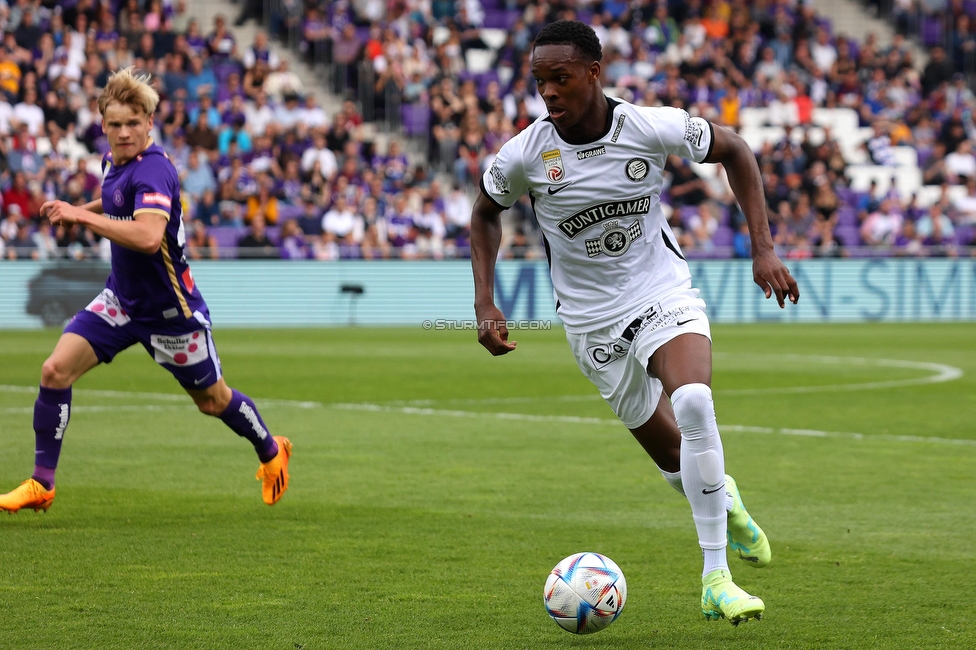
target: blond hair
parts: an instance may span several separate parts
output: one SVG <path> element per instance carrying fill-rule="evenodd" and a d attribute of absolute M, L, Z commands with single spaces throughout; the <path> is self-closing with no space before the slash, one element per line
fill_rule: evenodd
<path fill-rule="evenodd" d="M 150 85 L 151 75 L 138 75 L 134 73 L 134 66 L 129 66 L 112 74 L 98 99 L 98 110 L 104 117 L 108 105 L 113 102 L 128 106 L 144 114 L 147 118 L 153 115 L 159 102 L 159 95 Z"/>

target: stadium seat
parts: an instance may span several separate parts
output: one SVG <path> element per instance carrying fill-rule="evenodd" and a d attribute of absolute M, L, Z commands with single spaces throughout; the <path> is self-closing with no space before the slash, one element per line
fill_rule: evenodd
<path fill-rule="evenodd" d="M 767 125 L 769 121 L 769 112 L 766 108 L 750 107 L 745 107 L 740 110 L 739 119 L 740 127 L 744 129 L 749 128 L 762 127 Z"/>
<path fill-rule="evenodd" d="M 404 104 L 401 109 L 401 113 L 403 129 L 404 134 L 410 137 L 415 138 L 428 137 L 430 127 L 431 111 L 430 106 L 426 104 Z"/>
<path fill-rule="evenodd" d="M 473 48 L 467 50 L 465 54 L 465 59 L 467 72 L 476 75 L 486 72 L 491 68 L 495 54 L 490 50 Z"/>
<path fill-rule="evenodd" d="M 918 156 L 915 148 L 907 146 L 897 146 L 892 148 L 892 152 L 894 156 L 897 166 L 918 167 Z"/>
<path fill-rule="evenodd" d="M 507 38 L 508 33 L 506 29 L 494 28 L 483 28 L 478 31 L 482 40 L 482 41 L 494 50 L 500 49 L 504 44 Z"/>

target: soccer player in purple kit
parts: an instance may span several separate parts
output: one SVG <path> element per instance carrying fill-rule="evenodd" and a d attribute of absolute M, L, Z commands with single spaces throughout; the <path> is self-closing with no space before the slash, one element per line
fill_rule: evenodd
<path fill-rule="evenodd" d="M 100 363 L 108 363 L 121 351 L 139 342 L 180 383 L 203 413 L 218 417 L 236 433 L 252 443 L 261 462 L 256 477 L 263 481 L 262 497 L 269 506 L 277 502 L 288 487 L 291 442 L 283 436 L 271 436 L 251 399 L 226 385 L 212 337 L 208 308 L 192 277 L 183 250 L 185 239 L 177 171 L 164 152 L 149 136 L 159 96 L 149 84 L 149 76 L 135 75 L 130 67 L 112 74 L 97 103 L 111 151 L 103 157 L 102 198 L 79 207 L 60 201 L 48 201 L 40 210 L 54 225 L 78 223 L 112 242 L 112 269 L 104 290 L 69 322 L 50 357 L 43 364 L 39 394 L 34 406 L 35 462 L 34 475 L 8 494 L 0 495 L 0 509 L 13 513 L 22 508 L 47 511 L 55 498 L 55 471 L 71 410 L 71 387 L 80 377 Z"/>

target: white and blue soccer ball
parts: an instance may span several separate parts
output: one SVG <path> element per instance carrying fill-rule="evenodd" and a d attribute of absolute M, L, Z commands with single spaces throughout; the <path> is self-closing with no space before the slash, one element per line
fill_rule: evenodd
<path fill-rule="evenodd" d="M 627 594 L 626 582 L 620 567 L 607 557 L 591 551 L 573 554 L 559 562 L 550 573 L 545 583 L 544 600 L 546 611 L 559 626 L 573 634 L 590 634 L 606 628 L 617 618 L 623 609 Z"/>

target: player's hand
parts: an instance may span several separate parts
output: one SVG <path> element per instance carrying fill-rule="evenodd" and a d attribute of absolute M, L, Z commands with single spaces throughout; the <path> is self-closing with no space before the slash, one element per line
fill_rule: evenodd
<path fill-rule="evenodd" d="M 63 201 L 48 201 L 42 204 L 39 215 L 48 217 L 52 225 L 69 225 L 77 222 L 80 214 L 84 211 Z"/>
<path fill-rule="evenodd" d="M 478 340 L 494 357 L 506 354 L 516 348 L 517 342 L 508 342 L 509 334 L 504 315 L 495 305 L 492 304 L 483 308 L 476 308 L 476 316 L 478 324 Z"/>
<path fill-rule="evenodd" d="M 762 288 L 768 300 L 774 293 L 781 309 L 785 306 L 785 299 L 788 298 L 794 304 L 798 303 L 799 293 L 797 283 L 781 260 L 772 251 L 760 252 L 754 257 L 753 264 L 754 281 Z"/>

